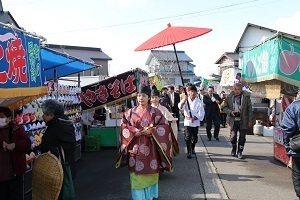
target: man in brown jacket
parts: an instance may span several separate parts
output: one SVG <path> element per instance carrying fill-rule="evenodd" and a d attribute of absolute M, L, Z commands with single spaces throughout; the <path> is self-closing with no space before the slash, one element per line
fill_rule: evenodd
<path fill-rule="evenodd" d="M 242 154 L 246 140 L 247 129 L 252 126 L 252 117 L 253 117 L 251 100 L 249 92 L 242 91 L 242 86 L 239 82 L 234 85 L 234 91 L 229 94 L 225 100 L 223 107 L 223 111 L 229 116 L 230 138 L 232 144 L 232 148 L 231 155 L 236 157 L 236 150 L 237 152 L 237 156 L 240 160 L 244 158 Z M 238 130 L 239 132 L 238 149 L 237 146 L 237 134 Z"/>

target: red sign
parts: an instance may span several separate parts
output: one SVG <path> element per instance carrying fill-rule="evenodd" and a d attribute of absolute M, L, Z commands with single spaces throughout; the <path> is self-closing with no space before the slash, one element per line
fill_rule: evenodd
<path fill-rule="evenodd" d="M 288 164 L 289 160 L 289 158 L 286 154 L 286 150 L 284 145 L 283 142 L 283 133 L 281 129 L 279 128 L 275 128 L 274 131 L 274 157 L 278 160 L 286 164 Z"/>
<path fill-rule="evenodd" d="M 147 73 L 140 70 L 136 70 L 134 71 L 130 71 L 108 79 L 102 81 L 94 85 L 86 86 L 82 88 L 81 97 L 81 104 L 82 110 L 93 108 L 103 105 L 129 95 L 137 91 L 138 83 L 148 84 L 148 78 Z"/>

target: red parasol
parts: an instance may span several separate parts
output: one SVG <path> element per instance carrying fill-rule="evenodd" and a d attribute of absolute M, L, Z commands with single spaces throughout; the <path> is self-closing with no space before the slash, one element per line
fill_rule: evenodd
<path fill-rule="evenodd" d="M 154 49 L 165 46 L 171 45 L 197 37 L 205 34 L 213 30 L 208 28 L 187 27 L 172 27 L 170 23 L 169 23 L 167 28 L 152 37 L 135 49 L 135 51 L 140 51 Z"/>
<path fill-rule="evenodd" d="M 175 44 L 184 41 L 203 35 L 213 30 L 208 28 L 186 27 L 172 27 L 170 23 L 169 23 L 167 28 L 152 37 L 135 49 L 135 51 L 140 51 L 154 49 L 161 47 L 170 45 L 172 44 L 173 45 L 177 63 L 181 78 L 182 84 L 184 87 L 184 82 L 176 50 Z M 184 91 L 187 96 L 187 93 L 185 89 L 184 90 Z M 190 111 L 190 107 L 188 103 L 188 107 Z M 191 114 L 190 112 L 190 116 L 192 117 Z"/>

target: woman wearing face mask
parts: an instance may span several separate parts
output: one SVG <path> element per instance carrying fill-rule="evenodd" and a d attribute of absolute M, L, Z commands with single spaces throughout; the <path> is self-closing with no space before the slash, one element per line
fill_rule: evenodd
<path fill-rule="evenodd" d="M 128 165 L 130 174 L 130 178 L 132 199 L 137 200 L 149 200 L 154 198 L 158 198 L 158 185 L 159 173 L 160 167 L 168 171 L 172 171 L 171 153 L 172 149 L 171 146 L 169 124 L 167 120 L 157 108 L 151 107 L 149 103 L 150 99 L 151 91 L 149 86 L 140 85 L 137 96 L 138 105 L 125 112 L 122 119 L 120 138 L 120 148 L 116 166 L 118 168 Z"/>
<path fill-rule="evenodd" d="M 0 146 L 1 144 L 0 153 L 0 199 L 11 200 L 16 200 L 23 199 L 23 175 L 26 171 L 27 167 L 26 162 L 26 153 L 30 152 L 31 142 L 29 138 L 22 126 L 18 126 L 11 122 L 12 118 L 12 112 L 9 108 L 5 107 L 0 107 Z"/>

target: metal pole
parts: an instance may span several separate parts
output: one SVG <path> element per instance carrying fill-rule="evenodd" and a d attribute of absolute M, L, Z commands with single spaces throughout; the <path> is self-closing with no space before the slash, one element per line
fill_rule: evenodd
<path fill-rule="evenodd" d="M 78 87 L 80 87 L 80 81 L 81 83 L 80 77 L 80 73 L 78 73 Z"/>
<path fill-rule="evenodd" d="M 54 69 L 54 74 L 53 85 L 56 81 L 57 83 L 58 86 L 57 72 L 57 70 L 55 67 Z M 57 101 L 58 97 L 58 89 L 57 87 L 56 95 L 54 94 L 55 92 L 55 90 L 53 94 L 55 95 Z"/>
<path fill-rule="evenodd" d="M 186 89 L 184 86 L 184 82 L 181 69 L 179 62 L 177 53 L 176 48 L 174 43 L 173 45 L 175 54 L 176 58 L 176 59 L 178 66 L 179 71 L 182 83 L 185 95 L 188 96 Z M 189 102 L 187 101 L 188 110 L 191 118 L 192 118 L 192 114 L 190 108 Z"/>

